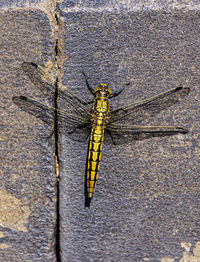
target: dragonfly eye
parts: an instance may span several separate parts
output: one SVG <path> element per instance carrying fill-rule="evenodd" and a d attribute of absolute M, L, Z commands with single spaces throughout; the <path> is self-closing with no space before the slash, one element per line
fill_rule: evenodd
<path fill-rule="evenodd" d="M 110 88 L 109 88 L 107 84 L 100 84 L 99 86 L 95 88 L 95 91 L 96 95 L 101 94 L 103 91 L 105 93 L 106 91 L 106 96 L 110 96 L 112 92 Z"/>

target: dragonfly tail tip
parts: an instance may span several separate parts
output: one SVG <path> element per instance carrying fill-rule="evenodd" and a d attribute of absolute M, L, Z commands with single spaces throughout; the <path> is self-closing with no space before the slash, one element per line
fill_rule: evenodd
<path fill-rule="evenodd" d="M 88 208 L 90 207 L 90 203 L 92 198 L 88 197 L 85 199 L 85 207 L 89 207 Z"/>

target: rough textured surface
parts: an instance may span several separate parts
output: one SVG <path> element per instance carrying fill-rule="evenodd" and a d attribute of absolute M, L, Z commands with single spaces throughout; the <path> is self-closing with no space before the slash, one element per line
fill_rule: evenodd
<path fill-rule="evenodd" d="M 88 9 L 82 12 L 77 3 L 73 1 L 67 1 L 61 6 L 65 19 L 66 28 L 65 45 L 65 53 L 68 58 L 65 64 L 65 70 L 64 83 L 79 95 L 89 101 L 91 97 L 87 90 L 83 76 L 82 69 L 88 75 L 90 84 L 94 87 L 101 82 L 106 82 L 113 90 L 117 90 L 124 84 L 131 81 L 131 86 L 112 102 L 113 107 L 152 96 L 176 86 L 182 85 L 191 87 L 191 93 L 185 99 L 143 124 L 152 124 L 174 125 L 188 127 L 191 132 L 187 135 L 180 135 L 162 138 L 156 138 L 121 146 L 104 145 L 100 175 L 90 209 L 84 209 L 84 173 L 86 157 L 87 145 L 75 142 L 62 135 L 61 144 L 61 243 L 63 261 L 139 261 L 183 261 L 187 257 L 188 261 L 194 257 L 198 258 L 199 246 L 197 242 L 199 238 L 199 136 L 198 132 L 199 110 L 199 73 L 200 69 L 199 58 L 199 27 L 199 12 L 189 9 L 169 11 L 141 11 L 135 12 L 127 9 L 121 12 Z"/>
<path fill-rule="evenodd" d="M 200 6 L 200 4 L 198 0 L 191 0 L 187 1 L 173 0 L 168 1 L 162 0 L 92 0 L 94 1 L 88 0 L 65 0 L 62 4 L 61 9 L 65 11 L 66 12 L 72 11 L 72 12 L 76 11 L 97 12 L 113 12 L 134 11 L 149 10 L 147 11 L 158 10 L 181 10 L 179 9 L 186 10 L 199 10 Z"/>
<path fill-rule="evenodd" d="M 191 94 L 176 105 L 143 123 L 174 125 L 188 127 L 191 132 L 187 135 L 151 139 L 122 146 L 104 145 L 99 179 L 90 209 L 84 209 L 84 174 L 86 158 L 87 144 L 74 142 L 61 133 L 61 168 L 60 223 L 62 262 L 93 261 L 136 261 L 183 262 L 200 261 L 199 225 L 199 68 L 199 14 L 199 5 L 196 0 L 182 2 L 174 0 L 170 1 L 139 1 L 113 0 L 92 1 L 66 0 L 59 6 L 63 16 L 57 16 L 57 27 L 51 23 L 56 1 L 12 1 L 0 2 L 0 46 L 0 110 L 1 114 L 0 137 L 0 261 L 56 261 L 54 245 L 56 240 L 54 235 L 56 211 L 55 206 L 55 162 L 48 138 L 52 130 L 39 120 L 17 108 L 11 101 L 12 96 L 21 94 L 34 97 L 41 101 L 45 101 L 44 97 L 24 74 L 20 66 L 23 61 L 29 61 L 44 65 L 53 55 L 55 43 L 51 39 L 56 30 L 59 36 L 56 62 L 61 68 L 64 60 L 64 84 L 86 100 L 91 100 L 81 70 L 88 74 L 90 84 L 94 87 L 101 82 L 107 82 L 113 90 L 117 90 L 124 84 L 131 81 L 131 85 L 118 97 L 112 101 L 113 107 L 152 96 L 175 86 L 183 85 L 191 87 Z M 65 30 L 61 27 L 65 22 Z"/>
<path fill-rule="evenodd" d="M 0 228 L 0 261 L 18 262 L 37 261 L 56 261 L 55 256 L 54 238 L 56 214 L 55 203 L 56 203 L 55 170 L 55 164 L 53 154 L 53 148 L 48 146 L 48 137 L 51 132 L 51 128 L 44 125 L 41 121 L 26 113 L 21 111 L 12 101 L 12 97 L 20 94 L 35 97 L 40 100 L 45 99 L 42 95 L 30 81 L 21 68 L 22 61 L 33 61 L 37 63 L 43 63 L 49 59 L 52 54 L 51 28 L 47 16 L 38 10 L 15 10 L 0 11 L 0 37 L 1 41 L 0 56 L 0 113 L 1 117 L 0 128 Z"/>

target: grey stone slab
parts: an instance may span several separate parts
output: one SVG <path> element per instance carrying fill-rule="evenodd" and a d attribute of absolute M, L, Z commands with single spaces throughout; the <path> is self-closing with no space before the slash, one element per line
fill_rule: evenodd
<path fill-rule="evenodd" d="M 35 4 L 36 5 L 42 2 L 41 0 L 31 0 L 27 1 L 23 0 L 18 1 L 14 0 L 1 0 L 0 4 L 0 8 L 10 8 L 8 9 L 15 8 L 29 7 L 32 5 L 32 8 Z"/>
<path fill-rule="evenodd" d="M 181 10 L 179 9 L 186 10 L 196 10 L 200 8 L 200 4 L 198 0 L 183 1 L 175 0 L 166 1 L 164 0 L 134 0 L 130 1 L 112 0 L 92 0 L 94 1 L 86 0 L 66 0 L 59 4 L 59 5 L 61 9 L 65 12 L 72 11 L 76 11 L 95 12 L 122 12 L 126 11 L 127 12 L 133 11 L 150 10 L 148 11 L 157 10 Z"/>
<path fill-rule="evenodd" d="M 56 184 L 54 150 L 48 143 L 48 137 L 51 133 L 51 129 L 38 119 L 19 109 L 12 101 L 13 96 L 23 95 L 35 98 L 44 102 L 45 98 L 25 74 L 21 67 L 22 62 L 27 61 L 39 63 L 44 63 L 51 59 L 52 61 L 53 49 L 52 34 L 48 16 L 44 13 L 38 10 L 30 10 L 26 9 L 14 10 L 9 9 L 7 10 L 0 10 L 0 108 L 1 119 L 0 124 L 0 224 L 0 261 L 19 262 L 26 261 L 56 261 L 55 248 L 56 208 Z"/>
<path fill-rule="evenodd" d="M 65 64 L 64 84 L 78 95 L 88 101 L 92 98 L 86 87 L 82 71 L 88 75 L 90 84 L 95 88 L 100 82 L 108 83 L 111 89 L 116 91 L 127 82 L 131 82 L 130 86 L 119 96 L 111 102 L 113 107 L 133 102 L 158 94 L 171 88 L 181 85 L 191 87 L 191 93 L 180 102 L 145 122 L 143 124 L 179 126 L 186 127 L 191 131 L 186 135 L 179 135 L 171 137 L 155 138 L 120 146 L 104 145 L 99 178 L 90 209 L 84 208 L 84 176 L 87 151 L 87 144 L 75 142 L 61 133 L 61 239 L 62 261 L 113 261 L 153 261 L 178 261 L 189 253 L 197 258 L 199 233 L 199 124 L 199 75 L 200 69 L 199 52 L 200 32 L 199 11 L 186 9 L 170 11 L 164 10 L 133 11 L 111 12 L 107 10 L 81 10 L 74 4 L 71 9 L 65 7 L 70 1 L 66 1 L 61 7 L 66 26 L 65 43 L 65 53 L 67 57 Z M 192 253 L 196 244 L 196 253 Z"/>

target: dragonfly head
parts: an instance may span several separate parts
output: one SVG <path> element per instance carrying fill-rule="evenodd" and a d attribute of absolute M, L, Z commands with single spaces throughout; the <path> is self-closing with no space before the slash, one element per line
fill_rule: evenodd
<path fill-rule="evenodd" d="M 95 88 L 94 93 L 97 95 L 95 96 L 102 95 L 107 97 L 111 97 L 110 96 L 112 92 L 110 88 L 109 88 L 107 84 L 101 84 Z"/>

